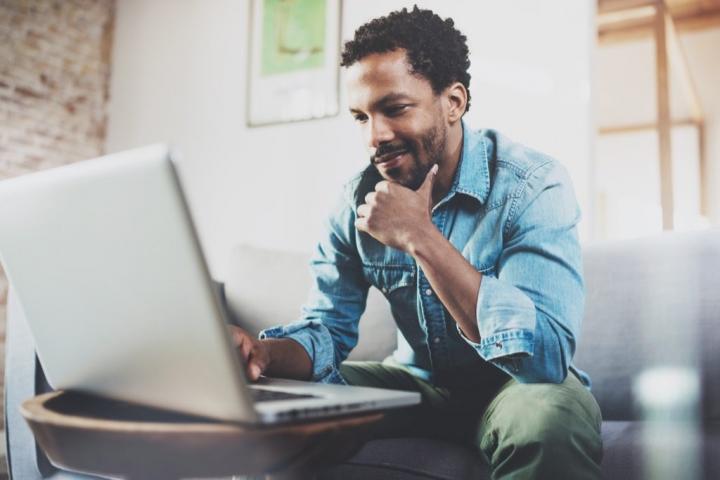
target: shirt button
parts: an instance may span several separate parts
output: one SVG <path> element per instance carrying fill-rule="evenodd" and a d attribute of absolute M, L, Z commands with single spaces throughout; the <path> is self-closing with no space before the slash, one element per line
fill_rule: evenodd
<path fill-rule="evenodd" d="M 382 290 L 383 293 L 387 293 L 388 292 L 388 288 L 387 287 L 383 287 Z"/>
<path fill-rule="evenodd" d="M 428 296 L 431 296 L 433 292 L 431 292 L 433 291 L 429 288 L 425 290 L 425 294 Z"/>
<path fill-rule="evenodd" d="M 438 344 L 440 341 L 440 337 L 437 337 L 433 338 L 433 343 Z"/>

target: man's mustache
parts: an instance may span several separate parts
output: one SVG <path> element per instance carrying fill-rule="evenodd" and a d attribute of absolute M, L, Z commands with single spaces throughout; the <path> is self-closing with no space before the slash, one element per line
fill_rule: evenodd
<path fill-rule="evenodd" d="M 381 162 L 385 159 L 399 153 L 407 151 L 411 151 L 411 147 L 407 143 L 401 142 L 403 143 L 387 144 L 381 144 L 374 153 L 371 157 L 371 163 L 376 164 Z"/>

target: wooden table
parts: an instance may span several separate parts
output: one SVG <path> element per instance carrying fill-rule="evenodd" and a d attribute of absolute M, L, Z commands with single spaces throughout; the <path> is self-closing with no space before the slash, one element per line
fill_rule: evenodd
<path fill-rule="evenodd" d="M 370 413 L 282 426 L 254 426 L 217 422 L 76 393 L 57 391 L 35 397 L 24 402 L 21 411 L 39 444 L 53 464 L 63 469 L 101 476 L 154 480 L 270 474 L 270 478 L 312 478 L 312 472 L 324 465 L 338 462 L 349 456 L 367 440 L 370 427 L 383 418 L 383 413 Z"/>

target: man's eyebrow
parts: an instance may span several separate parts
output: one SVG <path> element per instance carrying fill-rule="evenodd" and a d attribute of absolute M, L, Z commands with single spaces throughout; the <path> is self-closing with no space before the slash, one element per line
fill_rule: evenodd
<path fill-rule="evenodd" d="M 401 93 L 389 93 L 373 103 L 371 107 L 373 109 L 380 108 L 389 103 L 397 101 L 409 100 L 410 98 L 407 94 Z M 350 107 L 349 110 L 352 114 L 358 113 L 362 113 L 362 111 L 358 109 Z"/>
<path fill-rule="evenodd" d="M 409 96 L 403 93 L 389 93 L 378 100 L 374 103 L 373 107 L 379 107 L 384 105 L 388 103 L 391 103 L 395 101 L 405 100 L 409 99 Z"/>

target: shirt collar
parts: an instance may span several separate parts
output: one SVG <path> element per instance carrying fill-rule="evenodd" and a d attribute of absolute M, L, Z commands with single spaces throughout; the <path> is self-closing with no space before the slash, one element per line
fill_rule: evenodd
<path fill-rule="evenodd" d="M 481 131 L 476 132 L 468 128 L 464 120 L 462 124 L 463 132 L 463 144 L 461 158 L 454 181 L 449 193 L 460 193 L 473 197 L 481 203 L 485 203 L 489 194 L 490 188 L 489 159 L 492 154 L 493 145 L 489 138 Z"/>

